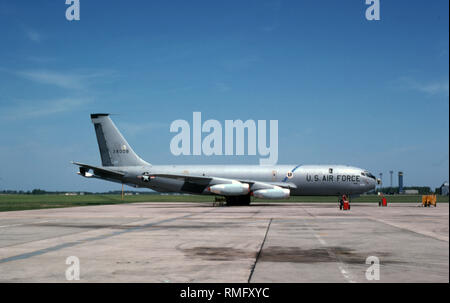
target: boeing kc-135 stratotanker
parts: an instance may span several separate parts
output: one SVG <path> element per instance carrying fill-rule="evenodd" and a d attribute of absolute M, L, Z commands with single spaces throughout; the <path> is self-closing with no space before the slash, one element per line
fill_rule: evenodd
<path fill-rule="evenodd" d="M 224 196 L 228 205 L 249 205 L 252 197 L 267 199 L 282 199 L 290 196 L 313 195 L 339 196 L 344 194 L 352 196 L 357 195 L 373 190 L 379 181 L 368 171 L 360 168 L 340 165 L 273 165 L 269 166 L 253 165 L 152 165 L 141 159 L 133 150 L 116 127 L 108 114 L 92 114 L 91 118 L 95 129 L 102 162 L 101 167 L 76 162 L 72 162 L 80 167 L 78 174 L 84 177 L 91 178 L 97 178 L 129 185 L 135 187 L 145 187 L 160 192 L 170 192 Z"/>

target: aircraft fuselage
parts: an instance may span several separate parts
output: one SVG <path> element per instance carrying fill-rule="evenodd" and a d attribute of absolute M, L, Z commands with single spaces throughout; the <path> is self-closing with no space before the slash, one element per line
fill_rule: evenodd
<path fill-rule="evenodd" d="M 273 184 L 292 184 L 290 195 L 339 195 L 343 194 L 358 195 L 374 189 L 376 185 L 376 179 L 365 170 L 356 167 L 337 165 L 283 165 L 269 166 L 247 165 L 193 165 L 189 166 L 163 165 L 127 167 L 119 167 L 109 168 L 125 173 L 124 183 L 131 184 L 141 187 L 145 187 L 159 191 L 178 192 L 202 194 L 211 194 L 207 189 L 208 185 L 215 184 L 194 185 L 180 179 L 156 178 L 145 181 L 140 180 L 137 176 L 160 174 L 167 174 L 221 178 L 244 181 L 256 181 Z"/>

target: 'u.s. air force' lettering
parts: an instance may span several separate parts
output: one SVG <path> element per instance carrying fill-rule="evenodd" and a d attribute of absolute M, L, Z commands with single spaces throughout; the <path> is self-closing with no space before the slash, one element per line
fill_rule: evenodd
<path fill-rule="evenodd" d="M 307 174 L 305 179 L 309 182 L 356 182 L 360 182 L 360 176 L 356 175 L 336 175 L 336 176 L 329 174 L 331 175 L 322 175 L 324 176 L 318 175 L 311 175 Z"/>

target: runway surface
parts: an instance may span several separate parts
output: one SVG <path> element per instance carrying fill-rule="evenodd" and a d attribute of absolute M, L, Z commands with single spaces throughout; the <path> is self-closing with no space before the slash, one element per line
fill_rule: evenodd
<path fill-rule="evenodd" d="M 213 207 L 208 203 L 153 203 L 144 203 L 37 210 L 0 213 L 0 282 L 66 282 L 67 258 L 75 255 L 80 261 L 80 282 L 369 282 L 449 282 L 449 203 L 438 204 L 436 208 L 422 208 L 413 203 L 398 203 L 382 208 L 374 204 L 352 204 L 351 211 L 340 211 L 334 203 L 256 203 L 246 207 Z M 366 272 L 370 265 L 365 262 L 370 255 L 379 259 L 379 280 L 367 280 Z"/>

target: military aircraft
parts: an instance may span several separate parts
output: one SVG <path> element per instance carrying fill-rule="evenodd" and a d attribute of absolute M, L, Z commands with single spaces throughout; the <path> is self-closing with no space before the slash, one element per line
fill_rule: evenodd
<path fill-rule="evenodd" d="M 311 195 L 317 195 L 338 196 L 343 195 L 356 196 L 374 189 L 380 182 L 375 176 L 366 170 L 356 167 L 340 165 L 274 165 L 270 166 L 250 165 L 153 165 L 140 158 L 133 150 L 114 124 L 108 114 L 91 114 L 91 119 L 94 125 L 101 158 L 102 166 L 96 166 L 75 162 L 71 162 L 79 167 L 79 175 L 88 178 L 96 178 L 128 185 L 135 187 L 144 187 L 160 192 L 169 192 L 224 196 L 228 205 L 249 205 L 252 197 L 267 199 L 282 199 L 290 196 Z"/>

